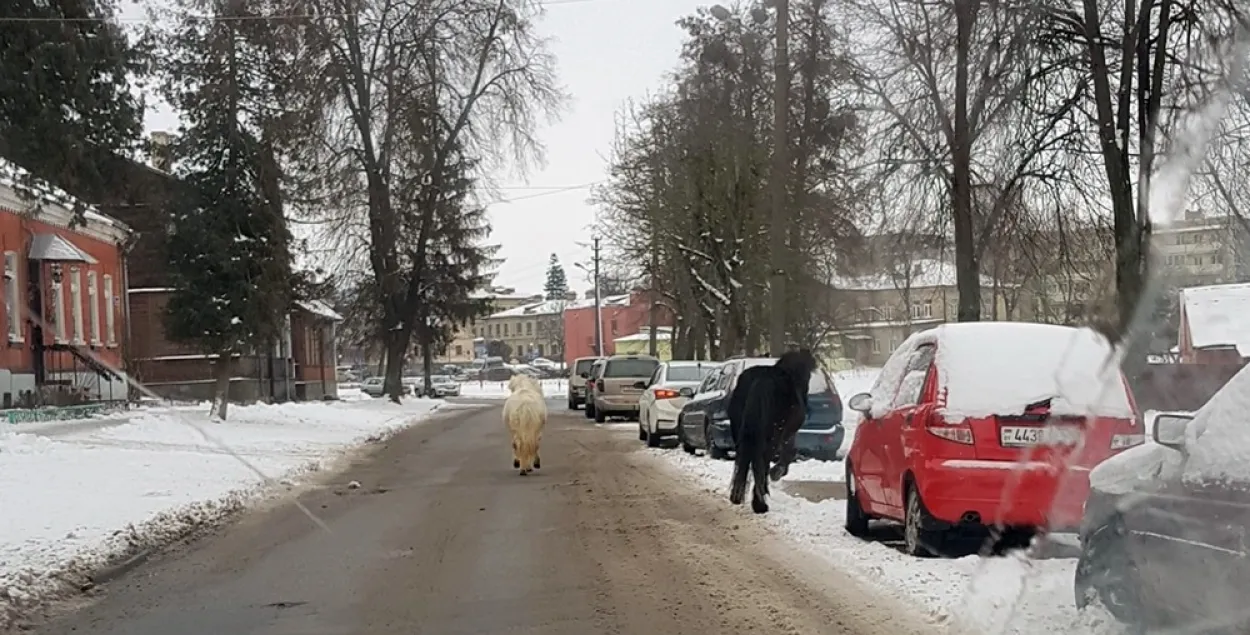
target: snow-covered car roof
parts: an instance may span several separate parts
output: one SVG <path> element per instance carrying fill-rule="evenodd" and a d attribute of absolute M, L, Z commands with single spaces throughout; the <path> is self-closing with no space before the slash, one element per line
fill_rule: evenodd
<path fill-rule="evenodd" d="M 1049 399 L 1052 413 L 1058 415 L 1086 415 L 1128 418 L 1134 416 L 1131 400 L 1118 367 L 1113 348 L 1102 335 L 1090 329 L 1056 325 L 1019 322 L 974 322 L 947 324 L 913 334 L 902 346 L 909 348 L 925 343 L 937 343 L 936 361 L 946 416 L 956 418 L 1023 414 L 1029 405 Z M 874 416 L 882 416 L 878 408 L 887 408 L 906 370 L 906 360 L 894 355 L 886 364 L 873 391 Z"/>

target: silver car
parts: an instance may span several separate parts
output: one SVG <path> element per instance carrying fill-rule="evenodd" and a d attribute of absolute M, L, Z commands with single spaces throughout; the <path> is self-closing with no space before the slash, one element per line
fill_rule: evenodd
<path fill-rule="evenodd" d="M 720 362 L 704 361 L 669 361 L 661 364 L 644 384 L 645 389 L 639 400 L 639 438 L 651 447 L 658 447 L 663 436 L 677 436 L 677 417 L 682 408 L 709 373 L 721 366 Z"/>

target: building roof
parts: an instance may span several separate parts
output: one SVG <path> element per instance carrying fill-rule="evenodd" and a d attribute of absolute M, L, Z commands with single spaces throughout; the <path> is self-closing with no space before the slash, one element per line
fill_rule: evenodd
<path fill-rule="evenodd" d="M 342 321 L 344 318 L 325 303 L 318 300 L 303 300 L 296 302 L 296 305 L 308 312 L 322 318 L 334 321 Z"/>
<path fill-rule="evenodd" d="M 1250 283 L 1205 286 L 1186 288 L 1180 291 L 1182 308 L 1188 328 L 1190 341 L 1195 349 L 1226 347 L 1234 347 L 1242 357 L 1250 357 L 1250 320 L 1245 319 L 1250 313 Z"/>
<path fill-rule="evenodd" d="M 59 225 L 66 225 L 74 212 L 82 210 L 87 229 L 106 235 L 110 239 L 119 240 L 130 233 L 130 229 L 122 222 L 101 213 L 93 206 L 43 179 L 36 178 L 28 170 L 11 161 L 0 157 L 0 204 L 8 197 L 11 203 L 20 202 L 24 204 L 23 208 L 13 211 L 24 212 L 37 207 L 39 219 Z"/>
<path fill-rule="evenodd" d="M 546 300 L 523 305 L 492 314 L 486 319 L 504 318 L 527 317 L 558 314 L 568 310 L 594 307 L 594 299 L 583 299 L 581 300 Z M 630 306 L 631 296 L 627 294 L 615 296 L 609 296 L 601 299 L 602 307 L 619 306 Z"/>
<path fill-rule="evenodd" d="M 911 276 L 902 271 L 896 274 L 888 272 L 871 274 L 863 276 L 835 276 L 829 284 L 836 289 L 845 290 L 872 291 L 928 288 L 937 287 L 952 287 L 956 285 L 956 268 L 954 263 L 941 260 L 927 259 L 918 259 L 911 263 Z M 992 287 L 996 284 L 992 277 L 981 275 L 982 287 Z"/>

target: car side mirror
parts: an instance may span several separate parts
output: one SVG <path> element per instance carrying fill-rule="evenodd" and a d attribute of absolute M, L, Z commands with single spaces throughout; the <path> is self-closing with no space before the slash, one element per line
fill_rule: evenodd
<path fill-rule="evenodd" d="M 646 389 L 648 386 L 648 382 L 644 380 L 638 381 L 633 384 L 633 387 L 639 389 Z"/>
<path fill-rule="evenodd" d="M 872 396 L 868 393 L 858 393 L 850 398 L 847 404 L 851 409 L 864 414 L 868 414 L 871 410 L 872 406 Z"/>
<path fill-rule="evenodd" d="M 1161 445 L 1175 449 L 1183 449 L 1185 442 L 1185 432 L 1188 425 L 1193 418 L 1191 415 L 1168 413 L 1156 415 L 1152 435 L 1155 442 Z"/>
<path fill-rule="evenodd" d="M 694 397 L 694 390 L 688 387 L 684 387 L 679 390 L 679 395 L 686 398 Z"/>

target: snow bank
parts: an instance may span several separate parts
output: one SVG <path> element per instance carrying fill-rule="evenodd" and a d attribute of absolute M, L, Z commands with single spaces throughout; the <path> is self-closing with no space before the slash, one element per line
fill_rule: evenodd
<path fill-rule="evenodd" d="M 1195 413 L 1193 421 L 1187 426 L 1185 445 L 1188 455 L 1184 463 L 1183 476 L 1185 480 L 1211 483 L 1227 481 L 1242 483 L 1250 482 L 1250 432 L 1245 423 L 1246 414 L 1250 409 L 1250 365 L 1240 371 L 1200 409 Z"/>
<path fill-rule="evenodd" d="M 461 396 L 485 399 L 505 399 L 509 394 L 507 382 L 477 381 L 469 381 L 461 384 Z M 568 379 L 545 379 L 541 380 L 544 395 L 549 398 L 562 397 L 567 397 Z"/>
<path fill-rule="evenodd" d="M 958 418 L 1023 414 L 1027 405 L 1052 398 L 1051 412 L 1058 415 L 1094 415 L 1114 417 L 1130 417 L 1134 415 L 1118 365 L 1112 363 L 1113 349 L 1104 337 L 1091 329 L 1042 324 L 1001 322 L 993 323 L 946 324 L 935 329 L 938 338 L 937 365 L 941 384 L 946 390 L 945 413 Z"/>
<path fill-rule="evenodd" d="M 413 399 L 401 406 L 376 400 L 352 403 L 312 403 L 234 407 L 229 422 L 210 423 L 205 408 L 161 408 L 132 412 L 130 421 L 106 428 L 85 426 L 81 432 L 48 437 L 0 430 L 0 539 L 0 629 L 38 602 L 79 589 L 92 573 L 123 557 L 167 542 L 238 509 L 264 490 L 264 480 L 240 460 L 246 461 L 268 477 L 289 485 L 297 475 L 315 470 L 356 444 L 390 435 L 429 414 L 439 402 Z M 197 427 L 221 444 L 206 439 Z"/>
<path fill-rule="evenodd" d="M 1055 632 L 1082 635 L 1119 633 L 1103 616 L 1075 611 L 1072 586 L 1076 562 L 1072 541 L 1059 553 L 1065 557 L 1027 558 L 1022 553 L 986 558 L 971 556 L 955 559 L 929 559 L 906 556 L 887 543 L 901 541 L 901 534 L 895 537 L 889 525 L 873 526 L 883 541 L 864 541 L 850 536 L 844 532 L 845 501 L 830 499 L 815 504 L 773 488 L 771 514 L 756 518 L 747 507 L 741 507 L 744 519 L 754 518 L 828 562 L 831 566 L 854 574 L 883 593 L 919 607 L 936 626 L 948 626 L 954 632 L 1034 635 Z M 696 485 L 726 501 L 733 463 L 662 450 L 645 450 L 650 455 L 688 476 Z M 812 480 L 806 470 L 840 470 L 840 463 L 806 467 L 811 461 L 794 466 L 784 481 Z"/>

